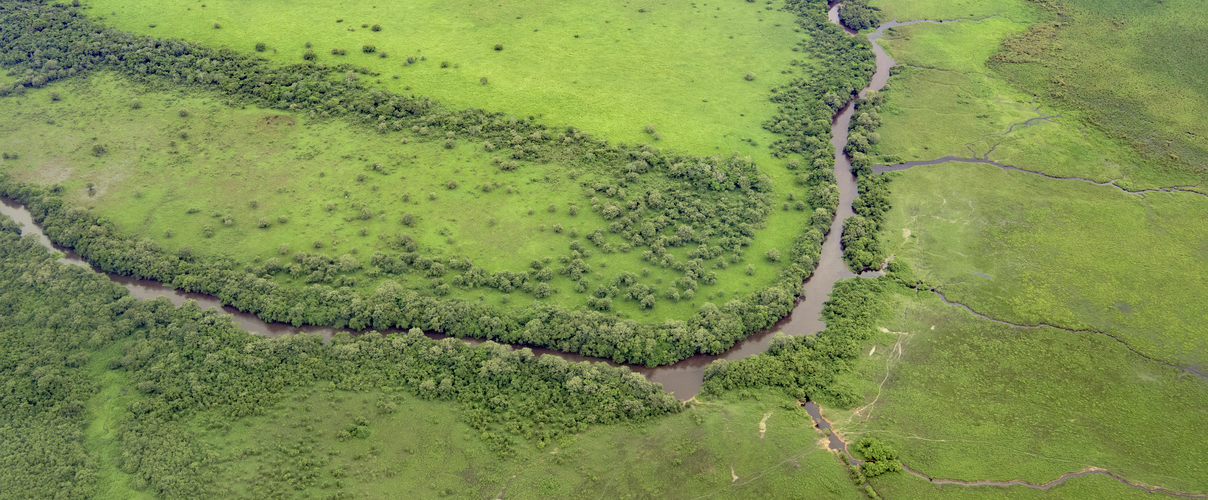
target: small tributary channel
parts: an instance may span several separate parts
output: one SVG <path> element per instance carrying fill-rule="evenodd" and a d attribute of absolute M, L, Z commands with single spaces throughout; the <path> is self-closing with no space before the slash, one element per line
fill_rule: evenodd
<path fill-rule="evenodd" d="M 766 351 L 774 332 L 783 332 L 789 335 L 811 335 L 826 327 L 821 318 L 822 307 L 837 280 L 856 276 L 843 262 L 840 238 L 844 220 L 853 215 L 852 203 L 857 194 L 856 177 L 851 173 L 849 160 L 843 152 L 848 136 L 848 127 L 854 111 L 854 98 L 838 112 L 832 122 L 832 142 L 835 153 L 834 171 L 840 193 L 838 210 L 822 248 L 818 266 L 813 275 L 803 284 L 805 295 L 795 306 L 792 312 L 771 327 L 752 334 L 719 356 L 695 355 L 674 364 L 651 368 L 629 365 L 630 369 L 644 375 L 649 381 L 663 384 L 664 388 L 683 401 L 695 396 L 703 385 L 703 368 L 716 359 L 739 360 Z M 147 300 L 162 296 L 179 305 L 192 298 L 202 308 L 215 307 L 230 315 L 244 329 L 252 333 L 271 337 L 300 333 L 317 334 L 329 339 L 336 330 L 330 327 L 312 326 L 295 327 L 288 324 L 266 322 L 255 316 L 224 305 L 212 296 L 175 290 L 158 282 L 105 273 L 110 279 L 125 286 L 135 298 Z M 25 207 L 6 199 L 0 199 L 0 212 L 24 224 L 23 231 L 36 233 L 44 246 L 65 254 L 63 261 L 70 264 L 91 267 L 71 250 L 55 247 L 34 222 Z M 871 84 L 859 94 L 880 90 L 888 80 L 890 68 L 894 63 L 881 48 L 873 43 L 877 65 Z M 556 355 L 572 362 L 589 361 L 613 363 L 607 360 L 533 347 L 533 353 Z M 829 14 L 837 23 L 837 7 L 832 7 Z M 472 344 L 481 343 L 479 339 L 464 339 Z M 879 30 L 869 36 L 872 41 L 880 34 Z M 429 335 L 438 338 L 443 336 L 436 334 Z"/>

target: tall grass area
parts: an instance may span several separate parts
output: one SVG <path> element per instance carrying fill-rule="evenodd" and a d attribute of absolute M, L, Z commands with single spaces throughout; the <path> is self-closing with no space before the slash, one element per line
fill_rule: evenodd
<path fill-rule="evenodd" d="M 1062 24 L 1036 26 L 1027 34 L 1008 41 L 1006 54 L 994 66 L 1020 89 L 1053 100 L 1054 104 L 1075 114 L 1078 118 L 1112 134 L 1140 153 L 1171 170 L 1201 175 L 1208 161 L 1208 127 L 1202 118 L 1208 111 L 1208 68 L 1198 62 L 1208 58 L 1208 18 L 1203 15 L 1203 3 L 1192 0 L 1173 0 L 1162 2 L 1133 2 L 1125 0 L 1064 0 L 1052 3 L 1052 9 L 1063 14 Z"/>
<path fill-rule="evenodd" d="M 879 476 L 873 480 L 876 490 L 885 498 L 923 498 L 945 500 L 1024 500 L 1041 499 L 1045 500 L 1068 499 L 1103 499 L 1107 498 L 1124 500 L 1141 499 L 1151 499 L 1157 496 L 1144 490 L 1125 485 L 1109 477 L 1101 475 L 1094 475 L 1070 479 L 1047 490 L 1034 489 L 1022 486 L 1001 487 L 995 486 L 986 486 L 936 485 L 917 477 L 904 474 Z"/>
<path fill-rule="evenodd" d="M 1201 220 L 1208 207 L 1208 197 L 1189 193 L 1127 194 L 1111 186 L 1100 186 L 1080 181 L 1060 181 L 986 165 L 949 163 L 907 170 L 894 181 L 893 210 L 886 219 L 884 239 L 896 258 L 910 264 L 922 278 L 950 297 L 994 318 L 1025 324 L 1046 323 L 1074 329 L 1092 329 L 1111 333 L 1146 355 L 1183 366 L 1208 367 L 1208 336 L 1202 313 L 1207 306 L 1204 294 L 1208 235 Z"/>
<path fill-rule="evenodd" d="M 214 466 L 229 498 L 325 498 L 337 493 L 358 498 L 390 498 L 393 492 L 407 491 L 410 498 L 506 498 L 515 499 L 578 498 L 697 498 L 711 494 L 723 498 L 861 498 L 837 456 L 825 449 L 808 415 L 786 396 L 757 391 L 747 397 L 690 403 L 692 409 L 648 424 L 598 427 L 540 449 L 524 445 L 513 458 L 503 459 L 478 438 L 478 432 L 460 421 L 452 404 L 426 401 L 400 393 L 355 393 L 316 387 L 298 391 L 263 415 L 230 422 L 203 414 L 194 421 L 195 433 L 221 457 Z M 359 421 L 366 423 L 367 437 L 339 438 L 338 433 Z"/>
<path fill-rule="evenodd" d="M 1070 115 L 1050 98 L 1019 92 L 987 62 L 1000 50 L 1001 41 L 1025 31 L 1027 25 L 997 16 L 980 21 L 938 24 L 924 23 L 890 29 L 881 43 L 900 65 L 892 80 L 893 97 L 887 100 L 878 161 L 885 163 L 934 159 L 949 155 L 967 158 L 984 158 L 1053 176 L 1089 178 L 1101 182 L 1120 180 L 1120 185 L 1135 189 L 1198 183 L 1198 177 L 1190 171 L 1170 171 L 1096 128 L 1085 126 L 1076 115 Z"/>
<path fill-rule="evenodd" d="M 993 16 L 1002 16 L 1020 21 L 1031 19 L 1035 14 L 1034 8 L 1028 1 L 1020 0 L 870 0 L 869 5 L 879 8 L 885 13 L 885 19 L 903 22 L 920 19 L 948 20 L 963 19 L 981 19 Z"/>
<path fill-rule="evenodd" d="M 876 384 L 866 390 L 865 405 L 854 412 L 829 412 L 846 439 L 874 436 L 895 446 L 907 466 L 935 478 L 1006 481 L 1017 479 L 1043 484 L 1066 474 L 1094 467 L 1105 469 L 1131 481 L 1189 493 L 1208 491 L 1208 471 L 1201 466 L 1208 457 L 1196 436 L 1208 421 L 1202 410 L 1208 402 L 1208 383 L 1201 377 L 1142 358 L 1107 336 L 1048 328 L 1024 329 L 980 319 L 957 307 L 943 304 L 935 294 L 902 288 L 889 300 L 895 312 L 882 325 L 896 337 L 880 343 L 870 356 L 867 350 L 860 369 Z M 1118 498 L 1130 488 L 1108 484 L 1103 478 L 1077 478 L 1051 491 L 1056 498 L 1074 498 L 1101 490 L 1101 498 Z M 874 480 L 886 497 L 923 498 L 935 487 L 898 473 Z M 997 493 L 1001 488 L 946 485 L 941 489 L 963 491 L 955 498 L 982 498 L 984 493 L 984 498 L 1030 498 L 1037 495 L 1018 487 L 1009 487 L 1010 495 Z"/>
<path fill-rule="evenodd" d="M 613 141 L 648 141 L 645 124 L 655 124 L 663 145 L 700 154 L 739 152 L 763 160 L 775 136 L 760 126 L 777 108 L 767 99 L 770 88 L 789 81 L 789 61 L 808 58 L 790 50 L 802 35 L 794 32 L 795 16 L 763 1 L 665 2 L 642 0 L 621 3 L 602 0 L 569 3 L 540 0 L 512 3 L 471 0 L 388 3 L 365 0 L 335 3 L 316 0 L 228 2 L 94 0 L 85 2 L 89 15 L 102 18 L 105 24 L 140 34 L 181 39 L 250 53 L 258 42 L 267 46 L 259 55 L 281 65 L 302 62 L 306 50 L 313 50 L 321 64 L 351 63 L 381 73 L 379 86 L 397 93 L 411 92 L 436 98 L 452 109 L 479 108 L 536 117 L 552 125 L 570 124 Z M 331 55 L 332 48 L 346 49 L 347 55 Z M 374 45 L 375 53 L 362 53 L 363 45 Z"/>
<path fill-rule="evenodd" d="M 413 136 L 406 143 L 384 138 L 338 120 L 314 121 L 302 114 L 252 108 L 232 108 L 216 97 L 197 92 L 181 93 L 135 84 L 111 74 L 97 74 L 80 81 L 67 81 L 0 100 L 0 151 L 18 153 L 19 160 L 2 160 L 0 171 L 37 185 L 62 185 L 68 201 L 105 216 L 130 234 L 151 239 L 170 252 L 188 246 L 196 255 L 231 258 L 241 265 L 261 265 L 274 258 L 288 263 L 294 252 L 320 253 L 335 258 L 347 254 L 363 266 L 351 275 L 355 289 L 369 294 L 386 278 L 420 290 L 429 286 L 423 275 L 381 276 L 372 273 L 371 256 L 378 251 L 388 252 L 397 235 L 414 237 L 422 254 L 469 259 L 489 271 L 528 271 L 532 262 L 566 255 L 573 240 L 587 244 L 588 233 L 603 228 L 606 241 L 618 249 L 628 242 L 608 231 L 608 222 L 592 211 L 582 186 L 596 179 L 609 184 L 612 178 L 598 172 L 569 170 L 560 165 L 521 162 L 513 172 L 501 169 L 496 156 L 468 140 L 448 150 L 442 141 Z M 589 292 L 619 273 L 630 272 L 662 298 L 655 309 L 642 309 L 636 301 L 615 301 L 619 313 L 648 321 L 691 316 L 705 301 L 723 303 L 736 294 L 762 289 L 774 279 L 778 265 L 761 257 L 771 248 L 791 249 L 795 231 L 759 230 L 743 262 L 709 270 L 718 276 L 717 285 L 701 285 L 695 299 L 668 300 L 662 295 L 682 275 L 670 268 L 643 261 L 639 251 L 591 254 L 586 260 L 592 267 Z M 525 308 L 532 300 L 486 287 L 470 290 L 453 287 L 450 297 Z M 576 292 L 576 281 L 554 273 L 548 300 L 568 308 L 585 307 L 589 294 Z M 768 227 L 801 227 L 809 212 L 774 210 L 768 218 Z M 280 273 L 274 278 L 285 284 L 306 285 L 306 277 Z M 786 183 L 783 196 L 805 197 L 805 189 Z M 683 262 L 692 246 L 667 250 Z M 406 213 L 415 217 L 411 226 L 402 222 Z M 572 217 L 572 204 L 582 209 Z"/>

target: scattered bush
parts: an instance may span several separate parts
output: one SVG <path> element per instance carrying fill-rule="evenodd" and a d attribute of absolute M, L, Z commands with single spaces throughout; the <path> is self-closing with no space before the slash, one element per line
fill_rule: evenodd
<path fill-rule="evenodd" d="M 362 52 L 365 53 L 371 53 L 376 52 L 376 47 L 373 45 L 367 44 L 362 46 Z"/>
<path fill-rule="evenodd" d="M 497 51 L 502 51 L 503 49 L 503 45 L 501 44 L 495 44 L 494 46 L 494 50 Z"/>
<path fill-rule="evenodd" d="M 185 117 L 189 116 L 189 112 L 186 108 L 181 108 L 178 112 L 179 116 L 181 117 Z"/>
<path fill-rule="evenodd" d="M 753 81 L 755 78 L 755 74 L 751 72 L 749 72 L 745 75 L 744 79 L 748 81 Z"/>
<path fill-rule="evenodd" d="M 382 27 L 378 24 L 374 24 L 371 28 L 372 31 L 377 32 L 381 31 Z"/>
<path fill-rule="evenodd" d="M 266 49 L 266 44 L 263 42 L 259 42 L 255 44 L 255 50 L 258 52 L 264 52 Z"/>
<path fill-rule="evenodd" d="M 480 78 L 480 84 L 484 86 L 488 85 L 488 78 L 484 76 Z"/>
<path fill-rule="evenodd" d="M 317 57 L 316 53 L 312 50 L 307 49 L 303 55 L 303 59 L 306 60 L 312 61 L 316 59 L 317 59 Z"/>
<path fill-rule="evenodd" d="M 258 222 L 258 227 L 264 229 L 264 228 L 268 228 L 270 227 L 270 223 L 269 219 L 265 218 L 261 218 Z"/>
<path fill-rule="evenodd" d="M 214 23 L 213 27 L 215 28 L 213 29 L 221 29 L 221 25 L 218 23 Z"/>
<path fill-rule="evenodd" d="M 405 213 L 402 217 L 401 221 L 403 225 L 408 226 L 413 226 L 416 220 L 415 216 L 411 213 Z"/>
<path fill-rule="evenodd" d="M 137 99 L 133 99 L 130 104 L 131 109 L 140 109 L 142 106 L 141 100 Z"/>

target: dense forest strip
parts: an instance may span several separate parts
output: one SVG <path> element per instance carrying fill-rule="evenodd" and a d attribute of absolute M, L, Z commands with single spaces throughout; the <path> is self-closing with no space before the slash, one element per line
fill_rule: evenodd
<path fill-rule="evenodd" d="M 318 337 L 303 335 L 267 339 L 248 334 L 217 310 L 202 311 L 192 302 L 176 308 L 165 299 L 138 301 L 100 274 L 60 262 L 33 237 L 20 238 L 18 226 L 5 216 L 0 227 L 0 341 L 6 354 L 0 367 L 0 404 L 4 425 L 6 490 L 60 492 L 66 498 L 89 498 L 96 471 L 96 456 L 82 446 L 81 433 L 86 419 L 83 403 L 100 389 L 85 365 L 105 351 L 115 356 L 103 361 L 108 369 L 121 371 L 141 395 L 118 430 L 122 452 L 117 467 L 166 498 L 197 498 L 216 487 L 202 471 L 214 458 L 212 451 L 192 437 L 182 422 L 200 410 L 216 411 L 231 419 L 261 413 L 290 389 L 327 381 L 342 390 L 401 390 L 421 398 L 454 401 L 462 405 L 464 418 L 501 454 L 509 454 L 517 437 L 541 443 L 600 424 L 640 421 L 681 410 L 681 405 L 670 395 L 627 369 L 587 363 L 570 364 L 554 356 L 535 357 L 529 350 L 514 350 L 490 342 L 472 347 L 456 339 L 432 340 L 415 331 L 387 336 L 338 334 L 327 346 Z M 44 481 L 56 476 L 66 483 Z"/>
<path fill-rule="evenodd" d="M 6 56 L 1 60 L 19 80 L 0 94 L 16 93 L 90 71 L 111 69 L 152 84 L 172 84 L 220 91 L 242 102 L 309 113 L 317 119 L 339 116 L 389 134 L 445 132 L 448 141 L 480 139 L 486 148 L 507 147 L 518 160 L 562 162 L 611 172 L 619 181 L 606 192 L 627 188 L 645 193 L 623 205 L 612 201 L 591 205 L 620 232 L 649 247 L 652 260 L 687 238 L 705 238 L 692 261 L 678 264 L 662 257 L 661 262 L 685 273 L 679 284 L 689 291 L 711 278 L 704 264 L 728 250 L 739 253 L 768 209 L 765 194 L 772 188 L 754 165 L 739 158 L 701 157 L 667 152 L 648 146 L 610 145 L 572 128 L 560 133 L 535 122 L 478 110 L 451 111 L 424 97 L 393 95 L 363 86 L 360 69 L 345 65 L 333 67 L 307 62 L 278 69 L 227 49 L 214 50 L 180 41 L 140 37 L 99 26 L 70 7 L 38 2 L 7 0 L 0 11 L 5 20 L 0 38 Z M 829 220 L 815 216 L 791 248 L 772 286 L 717 305 L 707 303 L 689 320 L 652 324 L 618 319 L 608 313 L 613 299 L 655 300 L 650 288 L 633 286 L 632 278 L 620 275 L 593 294 L 594 311 L 573 311 L 546 305 L 520 310 L 442 298 L 449 287 L 507 286 L 527 282 L 536 294 L 542 288 L 542 270 L 488 273 L 466 261 L 438 261 L 416 253 L 414 242 L 402 237 L 397 243 L 398 253 L 375 256 L 372 265 L 390 272 L 419 273 L 432 278 L 429 290 L 402 289 L 387 279 L 371 298 L 325 282 L 297 288 L 280 286 L 270 276 L 295 266 L 336 280 L 340 263 L 321 255 L 298 253 L 293 264 L 243 266 L 227 260 L 202 258 L 191 252 L 167 252 L 152 242 L 135 240 L 108 223 L 54 201 L 54 192 L 8 183 L 3 193 L 28 205 L 54 242 L 72 249 L 106 272 L 156 280 L 187 291 L 204 293 L 267 321 L 354 328 L 414 328 L 551 348 L 617 361 L 652 366 L 670 363 L 697 353 L 719 354 L 748 334 L 771 325 L 790 311 L 804 281 L 813 271 Z M 771 146 L 776 156 L 801 155 L 806 158 L 802 182 L 812 190 L 809 208 L 835 214 L 834 178 L 817 161 L 831 154 L 824 140 L 832 114 L 865 82 L 873 67 L 865 43 L 848 37 L 827 21 L 819 1 L 789 2 L 785 8 L 798 14 L 800 27 L 811 36 L 802 46 L 836 68 L 776 89 L 774 99 L 783 109 L 767 126 L 788 138 Z M 678 191 L 653 187 L 664 182 L 691 184 L 703 195 L 719 192 L 726 213 L 709 231 L 694 231 L 686 222 L 696 195 L 673 195 Z M 572 255 L 558 271 L 575 278 L 591 272 L 591 267 Z M 768 260 L 782 260 L 778 252 Z"/>

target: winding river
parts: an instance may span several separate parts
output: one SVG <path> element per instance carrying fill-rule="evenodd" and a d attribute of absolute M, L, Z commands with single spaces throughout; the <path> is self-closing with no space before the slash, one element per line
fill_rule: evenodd
<path fill-rule="evenodd" d="M 650 381 L 660 383 L 682 401 L 697 395 L 702 385 L 704 367 L 716 359 L 737 360 L 766 351 L 774 332 L 783 332 L 789 335 L 810 335 L 821 331 L 827 325 L 820 319 L 822 308 L 837 280 L 857 276 L 843 263 L 840 237 L 844 221 L 853 214 L 852 203 L 857 194 L 856 177 L 850 172 L 850 163 L 843 151 L 847 141 L 849 124 L 853 114 L 855 99 L 851 99 L 834 117 L 832 123 L 832 143 L 835 153 L 834 171 L 840 193 L 838 210 L 823 244 L 817 269 L 803 285 L 805 294 L 790 314 L 770 327 L 752 334 L 718 356 L 700 355 L 692 356 L 674 364 L 651 368 L 629 365 L 630 369 L 643 375 Z M 314 326 L 295 327 L 289 324 L 265 322 L 254 315 L 224 305 L 212 296 L 181 291 L 157 282 L 106 273 L 110 279 L 124 286 L 136 298 L 148 300 L 163 296 L 178 306 L 186 300 L 195 300 L 201 308 L 215 307 L 228 314 L 244 329 L 252 333 L 272 337 L 299 333 L 318 334 L 329 340 L 336 330 L 330 327 Z M 102 271 L 91 266 L 70 250 L 54 246 L 33 221 L 30 214 L 23 206 L 6 199 L 1 199 L 0 212 L 23 224 L 23 231 L 37 234 L 43 245 L 65 254 L 63 262 Z M 895 62 L 874 42 L 873 47 L 876 57 L 876 71 L 869 86 L 860 92 L 860 96 L 883 88 L 889 78 L 889 69 Z M 614 363 L 610 361 L 540 348 L 531 348 L 536 355 L 547 354 L 556 355 L 572 362 L 587 361 Z M 830 20 L 838 23 L 836 4 L 829 11 Z M 880 29 L 868 36 L 872 41 L 881 35 Z M 481 339 L 463 339 L 473 344 L 481 343 Z M 435 338 L 444 338 L 438 334 L 428 334 Z M 887 23 L 884 27 L 902 23 Z"/>

